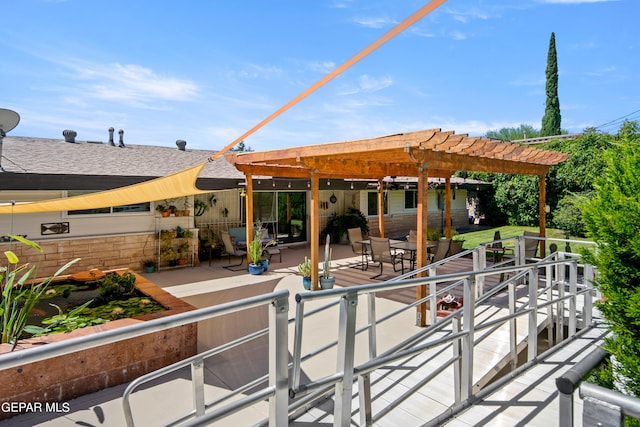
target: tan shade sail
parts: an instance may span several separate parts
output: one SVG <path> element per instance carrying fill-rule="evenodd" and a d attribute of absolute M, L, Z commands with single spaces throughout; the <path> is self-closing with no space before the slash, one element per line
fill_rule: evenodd
<path fill-rule="evenodd" d="M 0 214 L 46 212 L 91 209 L 115 206 L 120 206 L 192 195 L 210 192 L 196 188 L 195 182 L 206 162 L 177 173 L 130 186 L 84 195 L 66 198 L 54 199 L 39 202 L 21 203 L 22 204 L 0 206 Z"/>

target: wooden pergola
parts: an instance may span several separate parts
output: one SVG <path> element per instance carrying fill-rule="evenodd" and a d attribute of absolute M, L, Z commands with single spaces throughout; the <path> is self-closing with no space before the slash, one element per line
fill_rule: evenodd
<path fill-rule="evenodd" d="M 312 282 L 315 289 L 318 285 L 319 239 L 319 179 L 376 179 L 380 183 L 378 193 L 378 211 L 383 213 L 383 178 L 390 176 L 418 177 L 417 238 L 416 269 L 427 264 L 426 240 L 428 219 L 427 199 L 428 177 L 445 178 L 446 222 L 447 237 L 451 234 L 450 209 L 450 178 L 457 170 L 530 175 L 537 175 L 539 179 L 539 201 L 540 235 L 544 238 L 546 229 L 545 210 L 545 177 L 550 167 L 567 159 L 569 155 L 481 137 L 470 137 L 465 134 L 457 135 L 453 132 L 433 129 L 365 139 L 256 152 L 229 153 L 225 155 L 228 161 L 245 174 L 247 197 L 247 242 L 253 235 L 252 181 L 254 176 L 267 176 L 289 178 L 308 178 L 311 184 L 310 231 Z M 418 323 L 424 325 L 426 305 L 419 307 Z M 379 234 L 384 237 L 384 215 L 379 215 Z M 425 297 L 426 289 L 418 286 L 417 298 Z"/>

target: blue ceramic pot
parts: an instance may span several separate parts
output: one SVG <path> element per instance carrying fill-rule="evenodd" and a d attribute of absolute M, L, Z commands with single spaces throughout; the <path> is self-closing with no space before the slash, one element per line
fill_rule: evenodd
<path fill-rule="evenodd" d="M 303 286 L 305 290 L 311 290 L 311 277 L 303 277 Z"/>
<path fill-rule="evenodd" d="M 264 269 L 262 265 L 260 264 L 249 264 L 248 269 L 249 273 L 253 275 L 259 275 L 263 273 Z"/>

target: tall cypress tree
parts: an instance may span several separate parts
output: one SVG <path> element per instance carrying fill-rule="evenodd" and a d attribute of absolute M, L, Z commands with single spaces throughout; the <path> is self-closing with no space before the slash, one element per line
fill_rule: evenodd
<path fill-rule="evenodd" d="M 546 71 L 546 106 L 541 129 L 540 136 L 553 136 L 561 134 L 561 120 L 560 107 L 558 95 L 558 75 L 557 58 L 555 42 L 555 35 L 552 31 L 549 46 Z"/>

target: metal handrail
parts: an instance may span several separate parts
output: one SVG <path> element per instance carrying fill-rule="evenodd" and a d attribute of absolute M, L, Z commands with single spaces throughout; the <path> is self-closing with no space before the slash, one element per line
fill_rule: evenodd
<path fill-rule="evenodd" d="M 529 336 L 529 360 L 535 359 L 537 333 L 535 320 L 538 311 L 545 309 L 551 310 L 555 305 L 557 310 L 568 301 L 569 309 L 570 335 L 576 333 L 575 324 L 576 297 L 584 294 L 585 301 L 590 298 L 591 288 L 589 282 L 579 291 L 576 278 L 578 263 L 578 259 L 562 259 L 557 252 L 534 264 L 503 266 L 496 268 L 483 268 L 478 271 L 448 274 L 439 276 L 415 277 L 416 271 L 405 274 L 413 278 L 406 278 L 400 282 L 396 280 L 347 288 L 295 295 L 299 310 L 296 317 L 302 322 L 304 316 L 304 302 L 330 298 L 339 298 L 344 309 L 346 300 L 355 301 L 359 295 L 372 294 L 382 290 L 390 290 L 449 281 L 464 281 L 465 303 L 462 310 L 462 318 L 472 320 L 473 309 L 467 305 L 467 301 L 475 306 L 472 288 L 478 278 L 499 274 L 516 273 L 513 277 L 502 282 L 500 288 L 512 284 L 525 277 L 529 277 L 529 302 L 525 306 L 500 319 L 476 326 L 468 320 L 465 330 L 448 337 L 441 338 L 439 342 L 451 342 L 458 350 L 463 349 L 459 356 L 454 356 L 451 363 L 455 363 L 457 371 L 461 373 L 460 391 L 456 391 L 456 400 L 460 395 L 461 400 L 470 397 L 471 386 L 469 376 L 471 366 L 469 360 L 474 344 L 473 331 L 485 329 L 507 323 L 520 316 L 528 316 L 530 325 Z M 424 351 L 435 344 L 431 343 L 417 344 L 441 329 L 444 322 L 459 322 L 458 315 L 451 315 L 436 324 L 427 327 L 424 333 L 417 334 L 378 356 L 359 366 L 355 366 L 351 376 L 356 375 L 368 376 L 368 372 L 391 362 L 399 360 Z M 291 396 L 302 391 L 306 393 L 335 382 L 336 399 L 346 399 L 344 393 L 345 388 L 350 389 L 345 371 L 342 380 L 336 378 L 336 374 L 340 375 L 340 371 L 303 385 L 299 383 L 302 356 L 299 351 L 303 334 L 301 327 L 294 339 L 293 377 L 298 379 L 292 383 Z M 548 280 L 549 285 L 539 292 L 532 284 L 537 283 L 538 269 L 545 268 L 549 271 L 569 266 L 569 280 Z M 348 334 L 344 336 L 342 317 L 339 329 L 341 337 L 336 341 L 325 346 L 337 345 L 340 341 L 349 342 L 354 340 L 355 334 L 372 328 L 379 323 L 374 318 L 363 328 L 353 329 L 352 335 Z M 334 417 L 337 425 L 347 425 L 349 402 L 342 400 L 336 406 Z M 483 252 L 486 247 L 481 247 L 469 252 L 474 254 L 474 265 L 482 266 L 486 259 Z M 556 287 L 560 288 L 569 285 L 570 293 L 565 296 L 563 290 L 554 298 L 551 290 Z M 477 302 L 485 301 L 500 290 L 495 289 L 479 297 Z M 547 300 L 539 305 L 535 299 L 546 294 Z M 367 401 L 363 402 L 361 397 L 361 411 L 367 411 Z M 338 353 L 339 363 L 348 365 L 349 361 L 340 361 L 344 354 Z M 428 295 L 423 301 L 436 296 L 440 291 Z M 422 271 L 430 270 L 435 265 L 428 265 Z M 361 386 L 369 384 L 366 378 L 361 382 Z M 366 420 L 371 417 L 363 414 L 360 419 Z M 376 355 L 375 349 L 370 349 L 370 354 Z M 367 395 L 366 390 L 359 390 L 363 395 Z M 447 258 L 437 264 L 445 264 Z M 345 308 L 341 313 L 349 313 Z"/>

